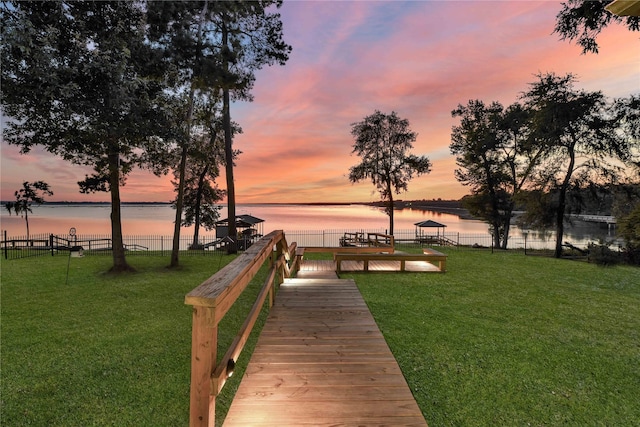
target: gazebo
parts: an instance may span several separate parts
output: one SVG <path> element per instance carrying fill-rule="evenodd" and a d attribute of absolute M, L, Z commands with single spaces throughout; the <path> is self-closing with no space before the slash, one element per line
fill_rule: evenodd
<path fill-rule="evenodd" d="M 258 239 L 263 236 L 263 226 L 264 220 L 250 215 L 245 214 L 236 216 L 236 227 L 238 234 L 238 241 L 240 249 L 245 249 L 255 242 Z M 216 236 L 217 239 L 222 239 L 228 236 L 228 232 L 229 218 L 215 222 Z"/>
<path fill-rule="evenodd" d="M 426 220 L 414 224 L 416 227 L 416 242 L 421 243 L 434 244 L 441 244 L 445 239 L 444 230 L 446 225 L 437 222 L 432 220 Z M 431 229 L 435 229 L 435 234 L 432 232 L 427 234 L 424 231 L 425 228 Z"/>

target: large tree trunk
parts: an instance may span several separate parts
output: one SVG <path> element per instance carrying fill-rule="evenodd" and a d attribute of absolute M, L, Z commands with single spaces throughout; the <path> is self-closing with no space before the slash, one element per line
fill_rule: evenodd
<path fill-rule="evenodd" d="M 392 235 L 394 234 L 394 204 L 393 193 L 391 188 L 391 184 L 390 182 L 388 183 L 389 195 L 388 205 L 387 209 L 388 209 L 387 213 L 389 217 L 389 234 Z"/>
<path fill-rule="evenodd" d="M 493 231 L 493 245 L 496 249 L 501 247 L 501 238 L 500 231 L 501 223 L 500 221 L 495 219 L 496 214 L 494 211 L 493 215 L 494 215 L 493 225 L 492 223 Z"/>
<path fill-rule="evenodd" d="M 26 237 L 27 241 L 29 241 L 30 237 L 30 233 L 28 217 L 28 206 L 27 206 L 24 211 L 25 216 L 26 230 Z M 30 243 L 26 243 L 28 244 Z"/>
<path fill-rule="evenodd" d="M 558 209 L 556 213 L 556 239 L 554 255 L 555 258 L 561 258 L 562 254 L 562 241 L 564 229 L 564 220 L 565 198 L 565 194 L 562 190 L 559 196 L 559 200 Z"/>
<path fill-rule="evenodd" d="M 176 210 L 171 258 L 169 267 L 173 268 L 179 266 L 179 255 L 180 235 L 183 209 L 184 187 L 187 153 L 188 151 L 187 146 L 189 141 L 184 141 L 182 146 L 180 166 L 179 167 L 179 173 L 178 192 L 176 200 Z"/>
<path fill-rule="evenodd" d="M 575 151 L 573 146 L 567 148 L 570 160 L 565 177 L 561 186 L 559 194 L 558 205 L 556 215 L 556 241 L 554 255 L 555 258 L 561 258 L 562 254 L 562 243 L 564 231 L 564 220 L 566 205 L 566 194 L 568 190 L 571 178 L 575 165 Z"/>
<path fill-rule="evenodd" d="M 223 88 L 223 122 L 225 145 L 225 164 L 227 191 L 228 219 L 228 236 L 231 240 L 227 245 L 227 254 L 236 254 L 238 250 L 237 240 L 236 217 L 235 194 L 235 188 L 233 171 L 234 163 L 233 158 L 232 137 L 230 111 L 230 95 L 228 86 Z M 226 25 L 223 21 L 222 30 L 222 43 L 223 47 L 227 47 L 228 43 L 228 30 Z M 227 74 L 229 70 L 228 59 L 224 64 Z"/>
<path fill-rule="evenodd" d="M 205 179 L 209 169 L 209 166 L 206 166 L 200 174 L 198 182 L 196 199 L 195 204 L 194 232 L 194 238 L 192 243 L 192 247 L 197 247 L 200 245 L 199 240 L 199 230 L 201 222 L 201 209 L 202 195 Z"/>
<path fill-rule="evenodd" d="M 507 249 L 510 230 L 511 220 L 513 208 L 512 208 L 505 212 L 504 225 L 504 232 L 502 244 L 502 249 Z"/>
<path fill-rule="evenodd" d="M 113 254 L 113 265 L 111 270 L 113 272 L 135 271 L 126 261 L 123 239 L 121 215 L 120 182 L 119 154 L 117 150 L 113 150 L 108 154 L 109 166 L 109 180 L 111 200 L 112 256 Z"/>
<path fill-rule="evenodd" d="M 228 219 L 228 237 L 232 240 L 227 245 L 227 250 L 228 254 L 234 254 L 238 252 L 236 221 L 235 188 L 233 172 L 233 152 L 232 145 L 231 124 L 229 106 L 230 101 L 228 89 L 223 89 L 223 114 L 225 138 L 225 165 L 227 189 Z"/>
<path fill-rule="evenodd" d="M 183 204 L 185 180 L 185 175 L 188 151 L 188 147 L 191 141 L 191 131 L 193 119 L 194 102 L 195 92 L 194 83 L 192 80 L 188 101 L 187 114 L 185 120 L 186 130 L 181 152 L 181 156 L 179 170 L 178 192 L 176 202 L 176 213 L 174 227 L 174 231 L 170 264 L 169 268 L 177 267 L 179 263 L 180 234 L 182 222 Z M 199 18 L 198 37 L 198 42 L 200 42 L 202 35 L 202 27 L 205 15 L 207 10 L 208 2 L 205 1 L 202 11 Z M 199 56 L 200 52 L 198 51 L 195 56 Z"/>

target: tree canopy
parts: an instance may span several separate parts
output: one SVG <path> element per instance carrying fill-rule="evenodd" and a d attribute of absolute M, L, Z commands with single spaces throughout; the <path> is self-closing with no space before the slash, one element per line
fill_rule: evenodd
<path fill-rule="evenodd" d="M 612 0 L 570 0 L 562 3 L 562 9 L 556 17 L 555 33 L 559 34 L 562 40 L 576 41 L 582 48 L 583 53 L 598 53 L 599 49 L 596 38 L 605 27 L 612 23 L 625 24 L 630 31 L 640 31 L 640 17 L 634 16 L 620 17 L 609 12 L 605 8 Z"/>
<path fill-rule="evenodd" d="M 360 163 L 350 168 L 349 179 L 354 183 L 363 180 L 370 179 L 380 194 L 382 200 L 387 202 L 386 211 L 390 218 L 389 233 L 393 234 L 394 225 L 393 204 L 393 195 L 407 190 L 409 181 L 416 175 L 428 174 L 431 169 L 431 161 L 425 156 L 417 156 L 409 153 L 417 137 L 416 133 L 410 130 L 408 119 L 401 119 L 394 110 L 391 114 L 385 114 L 376 110 L 373 114 L 365 117 L 363 121 L 352 124 L 351 134 L 355 139 L 352 153 L 356 153 L 361 159 Z"/>
<path fill-rule="evenodd" d="M 531 144 L 529 140 L 529 122 L 530 112 L 519 103 L 515 103 L 505 109 L 500 103 L 494 102 L 487 106 L 481 100 L 470 100 L 466 106 L 460 105 L 452 112 L 452 117 L 460 117 L 460 124 L 453 127 L 450 147 L 451 153 L 455 155 L 458 167 L 455 171 L 456 179 L 463 184 L 469 186 L 472 194 L 464 199 L 465 204 L 471 213 L 489 223 L 496 247 L 507 248 L 511 220 L 517 197 L 528 182 L 533 171 L 537 165 L 544 149 Z"/>
<path fill-rule="evenodd" d="M 135 166 L 156 167 L 156 157 L 149 152 L 162 150 L 160 138 L 151 138 L 164 123 L 162 104 L 163 88 L 154 49 L 145 38 L 145 12 L 140 2 L 78 2 L 57 0 L 48 2 L 4 2 L 1 9 L 3 26 L 0 53 L 3 58 L 2 75 L 2 106 L 9 119 L 3 133 L 8 143 L 21 146 L 21 153 L 27 153 L 36 145 L 75 164 L 92 166 L 95 173 L 80 184 L 83 191 L 110 191 L 114 271 L 130 270 L 125 258 L 120 215 L 120 186 L 124 184 L 126 176 Z"/>
<path fill-rule="evenodd" d="M 152 2 L 149 9 L 152 39 L 163 47 L 169 61 L 174 64 L 176 75 L 174 82 L 174 93 L 185 94 L 187 108 L 182 118 L 186 130 L 177 142 L 182 149 L 176 206 L 176 229 L 174 233 L 174 248 L 171 265 L 177 264 L 177 246 L 183 194 L 187 152 L 191 143 L 194 108 L 196 97 L 204 100 L 200 105 L 211 105 L 211 98 L 219 98 L 221 105 L 225 156 L 223 161 L 227 185 L 226 191 L 229 217 L 235 218 L 235 189 L 233 167 L 238 151 L 233 149 L 233 127 L 230 110 L 231 99 L 251 101 L 251 90 L 255 81 L 255 71 L 266 65 L 285 64 L 292 47 L 284 43 L 281 16 L 273 10 L 281 7 L 282 1 L 265 0 L 249 2 Z M 234 241 L 228 247 L 230 252 L 237 252 L 235 222 L 230 220 L 228 234 Z"/>
<path fill-rule="evenodd" d="M 620 116 L 614 113 L 614 108 L 601 92 L 590 92 L 574 88 L 577 78 L 571 74 L 560 76 L 550 73 L 537 75 L 538 80 L 530 84 L 529 89 L 522 96 L 526 106 L 532 110 L 531 134 L 536 143 L 546 147 L 544 163 L 537 178 L 538 189 L 546 191 L 551 197 L 547 199 L 550 203 L 545 209 L 555 212 L 556 243 L 555 256 L 561 257 L 567 201 L 567 194 L 572 187 L 579 188 L 594 182 L 614 182 L 620 176 L 624 175 L 623 163 L 629 159 L 633 140 L 624 132 L 620 131 Z"/>

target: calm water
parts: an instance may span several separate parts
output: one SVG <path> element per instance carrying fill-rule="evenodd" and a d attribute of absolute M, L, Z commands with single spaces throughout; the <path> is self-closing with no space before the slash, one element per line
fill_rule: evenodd
<path fill-rule="evenodd" d="M 265 221 L 259 231 L 265 234 L 276 229 L 282 229 L 289 235 L 296 231 L 324 230 L 353 231 L 360 230 L 384 232 L 388 229 L 388 218 L 382 209 L 361 205 L 269 205 L 253 204 L 236 206 L 237 214 L 250 214 Z M 70 227 L 75 227 L 78 235 L 110 235 L 110 206 L 89 204 L 67 205 L 46 205 L 33 207 L 33 213 L 29 215 L 30 233 L 50 233 L 62 236 L 68 235 Z M 446 235 L 455 240 L 457 235 L 483 236 L 477 243 L 491 244 L 483 239 L 489 236 L 487 224 L 477 220 L 464 220 L 454 215 L 414 209 L 404 209 L 395 212 L 395 233 L 397 238 L 410 238 L 415 235 L 415 223 L 430 219 L 446 225 Z M 175 212 L 170 205 L 128 204 L 122 206 L 123 232 L 125 236 L 161 235 L 172 236 Z M 569 229 L 565 239 L 580 246 L 602 238 L 613 238 L 608 229 L 591 224 L 579 223 Z M 24 218 L 9 215 L 4 209 L 0 216 L 2 230 L 7 230 L 8 237 L 26 235 Z M 514 226 L 509 247 L 522 247 L 522 233 Z M 531 247 L 550 246 L 545 243 L 535 244 L 542 237 L 551 238 L 550 233 L 543 236 L 533 233 L 528 236 Z M 193 227 L 182 229 L 182 235 L 193 235 Z M 215 236 L 215 231 L 207 232 L 201 229 L 201 235 Z M 221 218 L 227 218 L 226 207 L 221 210 Z M 434 229 L 425 234 L 435 233 Z M 464 244 L 474 243 L 465 241 Z"/>

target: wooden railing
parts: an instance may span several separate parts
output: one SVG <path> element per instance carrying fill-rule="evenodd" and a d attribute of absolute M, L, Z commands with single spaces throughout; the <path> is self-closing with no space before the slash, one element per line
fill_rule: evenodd
<path fill-rule="evenodd" d="M 233 372 L 235 363 L 249 336 L 264 303 L 268 299 L 270 308 L 273 304 L 277 286 L 297 271 L 296 243 L 287 246 L 283 230 L 277 230 L 263 237 L 235 259 L 185 296 L 185 303 L 193 306 L 190 408 L 190 426 L 215 426 L 215 400 L 227 380 Z M 253 306 L 236 337 L 220 362 L 216 365 L 218 327 L 219 323 L 266 261 L 269 261 L 269 273 Z"/>

